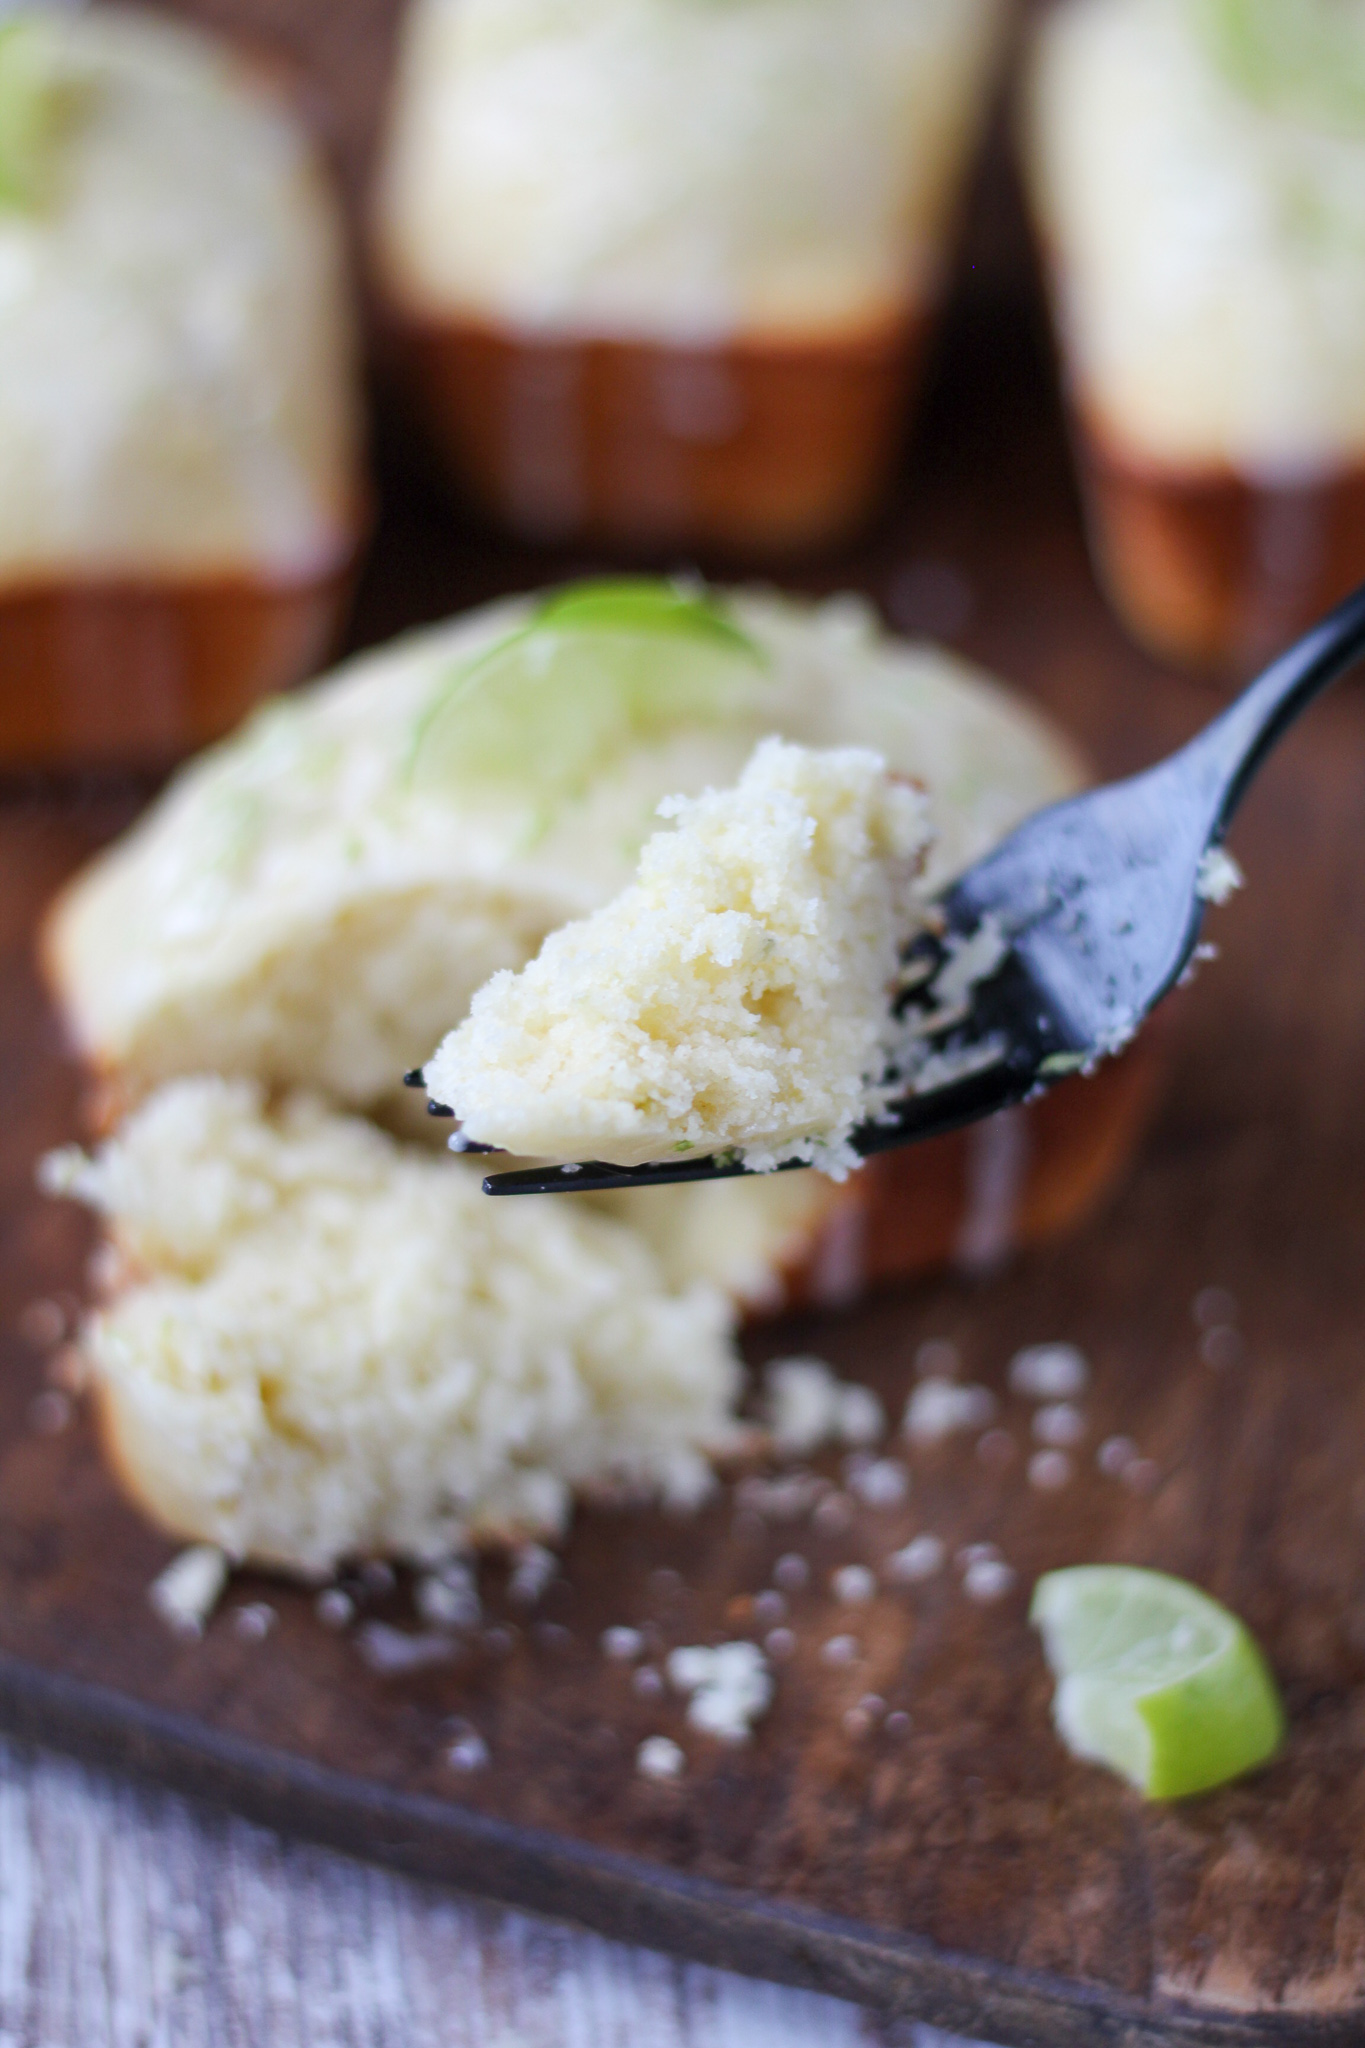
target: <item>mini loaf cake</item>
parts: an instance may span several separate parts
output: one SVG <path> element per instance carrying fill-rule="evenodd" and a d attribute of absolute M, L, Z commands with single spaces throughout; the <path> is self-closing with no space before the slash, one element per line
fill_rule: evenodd
<path fill-rule="evenodd" d="M 862 749 L 810 750 L 773 738 L 760 743 L 734 789 L 665 801 L 659 813 L 677 824 L 646 842 L 635 882 L 590 917 L 554 932 L 519 975 L 504 969 L 474 996 L 470 1014 L 444 1041 L 423 1072 L 427 1093 L 459 1118 L 463 1139 L 526 1155 L 638 1166 L 682 1152 L 734 1152 L 756 1172 L 799 1158 L 841 1178 L 858 1160 L 847 1139 L 886 1099 L 880 1088 L 897 1034 L 891 1006 L 902 949 L 923 925 L 924 903 L 916 888 L 929 838 L 923 795 L 888 776 L 881 756 Z"/>
<path fill-rule="evenodd" d="M 486 1200 L 469 1165 L 407 1144 L 300 1093 L 268 1106 L 258 1084 L 206 1076 L 167 1084 L 94 1156 L 53 1154 L 43 1168 L 49 1190 L 81 1199 L 104 1217 L 115 1257 L 109 1299 L 88 1322 L 83 1341 L 110 1458 L 132 1495 L 172 1534 L 220 1545 L 231 1556 L 325 1577 L 347 1556 L 391 1555 L 428 1563 L 475 1544 L 561 1536 L 575 1494 L 595 1491 L 692 1507 L 711 1487 L 711 1457 L 734 1444 L 741 1369 L 732 1343 L 733 1311 L 719 1290 L 700 1282 L 671 1286 L 642 1235 L 593 1209 L 542 1197 L 532 1212 Z"/>
<path fill-rule="evenodd" d="M 230 741 L 182 772 L 142 822 L 80 875 L 54 908 L 44 939 L 47 969 L 74 1041 L 100 1077 L 106 1122 L 173 1078 L 215 1072 L 281 1090 L 304 1087 L 423 1138 L 442 1139 L 450 1126 L 416 1117 L 398 1076 L 421 1062 L 499 968 L 521 969 L 557 928 L 595 911 L 628 885 L 662 799 L 734 783 L 760 739 L 774 733 L 801 746 L 874 748 L 896 775 L 922 783 L 933 840 L 923 883 L 932 889 L 988 849 L 1028 813 L 1076 788 L 1080 771 L 1064 741 L 1020 701 L 943 652 L 889 640 L 859 599 L 806 603 L 758 593 L 705 594 L 644 582 L 509 601 L 400 641 L 261 711 Z M 1124 1059 L 992 1124 L 877 1161 L 839 1187 L 810 1173 L 593 1200 L 646 1235 L 676 1287 L 703 1276 L 757 1308 L 804 1296 L 830 1301 L 957 1256 L 981 1264 L 1076 1218 L 1110 1182 L 1130 1149 L 1148 1097 L 1152 1054 L 1145 1041 Z"/>
<path fill-rule="evenodd" d="M 888 472 L 942 283 L 956 199 L 984 103 L 1005 10 L 995 0 L 535 0 L 416 0 L 407 20 L 373 214 L 378 287 L 433 440 L 463 483 L 497 517 L 534 538 L 598 537 L 635 550 L 693 545 L 776 553 L 830 543 L 865 519 Z"/>
<path fill-rule="evenodd" d="M 1365 576 L 1365 9 L 1358 0 L 1064 0 L 1040 27 L 1029 95 L 1028 158 L 1037 217 L 1052 273 L 1058 326 L 1100 570 L 1125 621 L 1156 652 L 1191 664 L 1240 667 L 1274 650 Z"/>
<path fill-rule="evenodd" d="M 258 76 L 199 34 L 134 11 L 23 12 L 0 23 L 0 90 L 7 132 L 0 144 L 0 764 L 166 763 L 234 725 L 254 700 L 308 672 L 332 635 L 362 520 L 356 377 L 339 218 L 319 164 L 293 116 Z"/>

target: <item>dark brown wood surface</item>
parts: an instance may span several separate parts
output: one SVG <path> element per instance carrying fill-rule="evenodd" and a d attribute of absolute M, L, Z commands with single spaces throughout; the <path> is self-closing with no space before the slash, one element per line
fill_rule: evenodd
<path fill-rule="evenodd" d="M 1365 688 L 1347 684 L 1315 710 L 1263 776 L 1234 838 L 1251 886 L 1214 924 L 1224 955 L 1181 997 L 1173 1083 L 1125 1189 L 1083 1234 L 984 1284 L 948 1279 L 841 1316 L 790 1321 L 754 1335 L 753 1358 L 810 1347 L 902 1406 L 923 1340 L 955 1342 L 967 1375 L 995 1387 L 1012 1452 L 985 1463 L 967 1440 L 911 1453 L 912 1498 L 834 1529 L 756 1519 L 727 1494 L 694 1523 L 592 1512 L 579 1518 L 558 1584 L 531 1621 L 488 1576 L 490 1622 L 514 1625 L 511 1644 L 473 1642 L 454 1664 L 386 1680 L 314 1615 L 311 1595 L 265 1579 L 239 1579 L 202 1644 L 176 1642 L 148 1609 L 145 1589 L 172 1551 L 116 1497 L 83 1419 L 53 1434 L 25 1306 L 79 1292 L 89 1233 L 78 1216 L 33 1194 L 35 1157 L 79 1130 L 78 1087 L 31 964 L 34 921 L 62 877 L 133 814 L 145 791 L 11 786 L 0 805 L 0 1718 L 42 1739 L 115 1760 L 376 1858 L 732 1966 L 821 1987 L 1011 2043 L 1353 2043 L 1365 2033 L 1365 1161 Z M 1192 731 L 1217 704 L 1207 688 L 1161 676 L 1124 644 L 1090 581 L 1035 316 L 971 294 L 952 328 L 898 507 L 858 555 L 806 581 L 869 591 L 899 627 L 940 632 L 1038 695 L 1111 773 L 1147 761 Z M 1154 1564 L 1193 1578 L 1244 1613 L 1268 1649 L 1291 1710 L 1287 1753 L 1256 1780 L 1172 1810 L 1145 1806 L 1113 1778 L 1069 1760 L 1050 1731 L 1048 1678 L 1024 1616 L 1033 1576 L 1055 1564 L 1110 1559 Z M 791 1600 L 797 1649 L 750 1750 L 726 1751 L 686 1732 L 677 1703 L 643 1700 L 597 1647 L 608 1624 L 645 1626 L 657 1648 L 743 1631 L 778 1554 L 808 1555 L 812 1587 Z M 385 515 L 353 631 L 358 643 L 503 589 L 592 564 L 505 551 L 467 527 L 387 454 Z M 1096 1367 L 1074 1483 L 1052 1494 L 1028 1486 L 1028 1409 L 1002 1392 L 1005 1362 L 1023 1342 L 1077 1341 Z M 997 1545 L 1019 1576 L 1008 1598 L 984 1608 L 965 1598 L 957 1571 L 853 1609 L 834 1602 L 827 1579 L 841 1563 L 877 1560 L 919 1530 Z M 1217 1369 L 1202 1360 L 1191 1302 L 1210 1285 L 1235 1295 L 1241 1350 Z M 632 1768 L 636 1744 L 654 1731 L 684 1739 L 690 1771 L 678 1786 L 649 1785 Z M 1151 1490 L 1136 1493 L 1095 1469 L 1096 1445 L 1126 1433 L 1150 1462 Z M 849 1733 L 843 1715 L 868 1692 L 912 1716 L 909 1733 Z M 444 1759 L 459 1720 L 487 1739 L 489 1768 L 460 1777 Z M 264 1642 L 243 1639 L 233 1613 L 264 1598 L 279 1616 Z M 855 1664 L 831 1667 L 819 1648 L 842 1632 L 861 1644 Z M 367 1611 L 406 1623 L 410 1590 L 402 1583 Z"/>

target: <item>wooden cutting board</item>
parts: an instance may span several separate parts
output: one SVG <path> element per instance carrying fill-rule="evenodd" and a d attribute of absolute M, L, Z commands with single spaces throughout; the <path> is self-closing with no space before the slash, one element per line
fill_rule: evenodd
<path fill-rule="evenodd" d="M 922 1342 L 947 1339 L 1000 1400 L 999 1460 L 983 1462 L 970 1438 L 906 1456 L 914 1490 L 903 1506 L 779 1523 L 724 1497 L 695 1522 L 598 1512 L 581 1515 L 558 1583 L 531 1617 L 488 1578 L 490 1627 L 451 1664 L 386 1679 L 315 1615 L 311 1594 L 260 1578 L 239 1579 L 201 1644 L 173 1640 L 148 1608 L 145 1590 L 172 1550 L 118 1500 L 82 1417 L 54 1434 L 31 1303 L 78 1295 L 89 1234 L 82 1218 L 33 1194 L 34 1158 L 78 1131 L 78 1085 L 31 965 L 34 923 L 55 885 L 135 811 L 142 792 L 11 789 L 0 803 L 0 1344 L 0 1715 L 6 1724 L 401 1867 L 736 1968 L 809 1985 L 1009 2043 L 1361 2043 L 1365 2028 L 1365 1184 L 1365 688 L 1347 684 L 1316 710 L 1263 777 L 1235 837 L 1251 886 L 1215 923 L 1224 957 L 1178 998 L 1175 1066 L 1165 1102 L 1124 1190 L 1083 1234 L 985 1283 L 949 1278 L 847 1314 L 766 1327 L 751 1340 L 753 1358 L 809 1347 L 880 1390 L 899 1415 Z M 981 304 L 953 332 L 901 506 L 860 556 L 819 580 L 864 588 L 905 628 L 938 629 L 1038 694 L 1112 773 L 1154 758 L 1215 708 L 1208 689 L 1160 676 L 1124 644 L 1090 583 L 1043 359 L 1026 315 Z M 1194 1578 L 1244 1613 L 1270 1652 L 1292 1714 L 1287 1753 L 1254 1781 L 1172 1810 L 1145 1806 L 1111 1777 L 1070 1761 L 1050 1732 L 1048 1681 L 1024 1611 L 1040 1569 L 1094 1559 L 1150 1563 Z M 781 1553 L 809 1559 L 811 1586 L 790 1598 L 796 1649 L 751 1749 L 721 1750 L 686 1731 L 676 1702 L 642 1697 L 597 1646 L 609 1624 L 643 1627 L 652 1649 L 743 1631 Z M 467 532 L 392 463 L 384 525 L 354 632 L 358 643 L 503 589 L 594 565 L 504 551 Z M 1074 1479 L 1055 1493 L 1028 1484 L 1029 1411 L 1004 1391 L 1004 1365 L 1021 1343 L 1076 1341 L 1095 1365 Z M 998 1604 L 973 1604 L 957 1570 L 853 1609 L 828 1590 L 839 1564 L 876 1561 L 924 1529 L 949 1546 L 994 1542 L 1018 1578 Z M 683 1739 L 690 1763 L 681 1784 L 649 1784 L 632 1767 L 637 1744 L 655 1731 Z M 1205 1363 L 1191 1303 L 1210 1286 L 1231 1291 L 1235 1330 Z M 1096 1446 L 1129 1435 L 1147 1460 L 1140 1492 L 1096 1469 Z M 446 1755 L 466 1723 L 488 1744 L 487 1768 L 460 1774 Z M 410 1622 L 409 1587 L 366 1595 L 371 1616 Z M 236 1611 L 266 1600 L 278 1619 L 264 1641 L 240 1632 Z M 911 1724 L 845 1720 L 869 1693 Z M 852 1662 L 829 1664 L 821 1647 L 837 1634 L 856 1639 Z"/>

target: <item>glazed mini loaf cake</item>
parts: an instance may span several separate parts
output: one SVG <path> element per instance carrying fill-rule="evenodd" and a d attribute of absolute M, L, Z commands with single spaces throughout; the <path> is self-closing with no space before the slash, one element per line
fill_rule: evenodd
<path fill-rule="evenodd" d="M 921 792 L 888 776 L 881 756 L 862 748 L 812 750 L 771 738 L 761 742 L 733 789 L 665 801 L 659 814 L 673 823 L 645 843 L 636 880 L 592 916 L 555 931 L 519 975 L 504 969 L 474 996 L 469 1016 L 445 1039 L 423 1072 L 427 1094 L 459 1119 L 460 1139 L 524 1155 L 638 1166 L 684 1152 L 733 1152 L 755 1172 L 799 1158 L 841 1179 L 858 1161 L 847 1139 L 886 1099 L 879 1089 L 897 1037 L 891 1006 L 902 949 L 923 926 L 925 905 L 917 886 L 930 838 Z"/>
<path fill-rule="evenodd" d="M 1099 565 L 1121 615 L 1154 651 L 1192 664 L 1239 667 L 1275 649 L 1365 575 L 1365 7 L 1352 0 L 1065 0 L 1040 25 L 1029 94 L 1028 157 L 1036 212 L 1052 273 L 1057 319 Z"/>
<path fill-rule="evenodd" d="M 0 220 L 0 762 L 164 764 L 234 725 L 257 697 L 306 673 L 329 641 L 355 552 L 362 513 L 357 382 L 340 223 L 320 165 L 291 113 L 256 74 L 200 34 L 130 10 L 20 12 L 0 25 L 0 83 L 9 131 Z"/>
<path fill-rule="evenodd" d="M 922 781 L 933 837 L 924 884 L 931 889 L 995 843 L 1025 815 L 1077 786 L 1079 768 L 1062 738 L 1019 700 L 944 653 L 887 639 L 861 600 L 813 604 L 754 592 L 701 593 L 646 583 L 502 603 L 368 654 L 321 683 L 261 710 L 236 737 L 184 771 L 141 823 L 91 865 L 56 904 L 45 933 L 45 963 L 74 1042 L 100 1077 L 106 1123 L 175 1077 L 212 1073 L 258 1081 L 274 1092 L 302 1087 L 431 1140 L 449 1128 L 420 1117 L 398 1077 L 422 1062 L 495 971 L 525 966 L 552 931 L 599 908 L 628 885 L 661 800 L 735 782 L 758 741 L 774 732 L 805 747 L 873 747 L 897 774 Z M 594 1200 L 644 1234 L 675 1287 L 702 1276 L 756 1309 L 796 1296 L 832 1301 L 957 1256 L 981 1264 L 1072 1220 L 1108 1185 L 1130 1149 L 1149 1093 L 1150 1051 L 1145 1045 L 1085 1083 L 1067 1084 L 998 1123 L 876 1162 L 839 1187 L 808 1173 Z"/>
<path fill-rule="evenodd" d="M 729 0 L 418 0 L 408 17 L 373 215 L 377 279 L 434 440 L 468 488 L 500 519 L 537 538 L 594 535 L 631 548 L 703 545 L 770 551 L 816 546 L 844 534 L 866 516 L 889 469 L 927 328 L 940 296 L 956 198 L 983 107 L 1004 12 L 997 0 Z"/>

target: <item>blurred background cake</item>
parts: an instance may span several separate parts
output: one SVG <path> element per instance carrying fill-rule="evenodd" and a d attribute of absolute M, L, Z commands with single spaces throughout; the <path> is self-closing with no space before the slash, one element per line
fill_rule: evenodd
<path fill-rule="evenodd" d="M 1356 0 L 1064 0 L 1041 24 L 1028 96 L 1028 157 L 1037 218 L 1052 273 L 1057 321 L 1100 572 L 1130 629 L 1155 652 L 1195 665 L 1244 667 L 1271 653 L 1365 576 L 1365 8 Z"/>
<path fill-rule="evenodd" d="M 342 228 L 328 180 L 297 118 L 265 74 L 195 30 L 113 6 L 86 12 L 23 10 L 0 23 L 0 536 L 0 763 L 163 765 L 234 725 L 253 700 L 310 672 L 332 640 L 364 519 L 357 371 Z"/>
<path fill-rule="evenodd" d="M 372 220 L 377 287 L 420 397 L 427 431 L 466 489 L 502 522 L 535 539 L 598 539 L 633 551 L 681 547 L 778 555 L 838 540 L 866 519 L 890 470 L 944 276 L 957 199 L 987 97 L 1004 11 L 998 0 L 446 0 L 415 0 L 406 18 Z"/>

